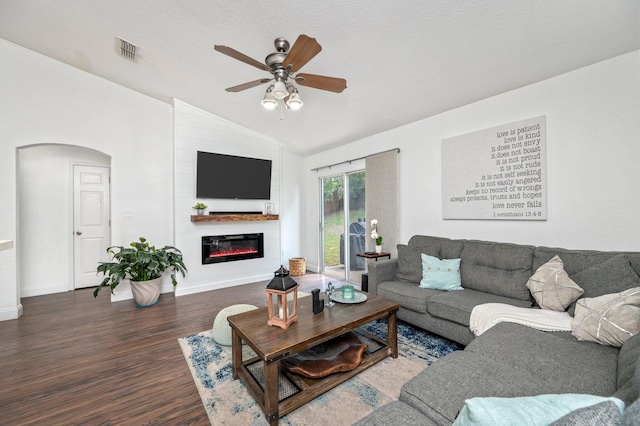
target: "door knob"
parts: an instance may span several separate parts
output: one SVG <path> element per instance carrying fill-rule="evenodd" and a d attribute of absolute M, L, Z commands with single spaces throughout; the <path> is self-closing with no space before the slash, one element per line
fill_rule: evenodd
<path fill-rule="evenodd" d="M 83 233 L 80 231 L 76 231 L 75 234 L 79 236 L 80 235 Z"/>

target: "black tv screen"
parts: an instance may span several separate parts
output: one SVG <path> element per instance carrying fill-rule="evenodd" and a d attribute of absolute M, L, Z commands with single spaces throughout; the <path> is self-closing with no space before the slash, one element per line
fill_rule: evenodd
<path fill-rule="evenodd" d="M 268 160 L 197 151 L 197 167 L 196 198 L 270 200 L 272 160 Z"/>

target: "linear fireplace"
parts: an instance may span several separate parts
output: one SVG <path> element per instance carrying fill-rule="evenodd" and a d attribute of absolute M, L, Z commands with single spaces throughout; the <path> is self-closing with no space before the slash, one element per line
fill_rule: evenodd
<path fill-rule="evenodd" d="M 264 257 L 264 233 L 256 233 L 254 234 L 220 235 L 221 236 L 202 236 L 202 264 L 218 263 L 258 258 Z"/>

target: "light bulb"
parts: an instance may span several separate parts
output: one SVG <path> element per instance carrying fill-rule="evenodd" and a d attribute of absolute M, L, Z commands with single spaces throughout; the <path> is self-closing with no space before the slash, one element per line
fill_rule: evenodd
<path fill-rule="evenodd" d="M 271 92 L 273 96 L 277 99 L 283 99 L 289 95 L 285 83 L 281 81 L 277 81 L 274 85 L 272 92 Z"/>
<path fill-rule="evenodd" d="M 264 108 L 270 110 L 277 108 L 278 101 L 275 99 L 272 93 L 272 89 L 273 88 L 269 87 L 266 92 L 265 96 L 261 102 Z"/>
<path fill-rule="evenodd" d="M 299 96 L 297 89 L 294 89 L 294 92 L 290 95 L 288 100 L 286 102 L 287 106 L 292 109 L 296 110 L 300 109 L 303 105 L 303 103 Z"/>

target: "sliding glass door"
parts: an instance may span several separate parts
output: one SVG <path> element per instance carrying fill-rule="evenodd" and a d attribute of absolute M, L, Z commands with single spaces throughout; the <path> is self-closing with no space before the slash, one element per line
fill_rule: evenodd
<path fill-rule="evenodd" d="M 364 259 L 356 255 L 365 251 L 366 226 L 365 209 L 365 171 L 359 171 L 320 178 L 321 192 L 321 219 L 320 228 L 321 236 L 323 273 L 344 280 L 360 283 L 361 275 L 364 271 L 365 267 Z"/>

